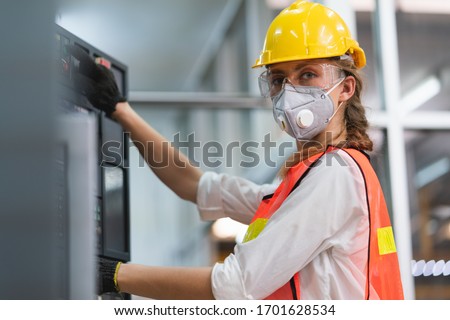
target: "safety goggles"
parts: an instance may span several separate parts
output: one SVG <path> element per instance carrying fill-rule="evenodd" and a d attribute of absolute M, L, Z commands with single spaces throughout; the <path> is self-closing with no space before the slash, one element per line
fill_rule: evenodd
<path fill-rule="evenodd" d="M 284 83 L 289 83 L 294 86 L 319 87 L 326 90 L 330 88 L 341 79 L 345 78 L 345 73 L 339 66 L 328 64 L 300 64 L 287 73 L 276 69 L 272 71 L 270 68 L 262 73 L 259 77 L 258 81 L 260 92 L 263 97 L 273 97 L 279 94 L 284 87 Z"/>

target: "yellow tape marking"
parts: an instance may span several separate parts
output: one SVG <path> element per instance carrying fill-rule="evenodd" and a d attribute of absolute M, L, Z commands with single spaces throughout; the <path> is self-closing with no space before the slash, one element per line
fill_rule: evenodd
<path fill-rule="evenodd" d="M 244 237 L 243 243 L 244 241 L 244 243 L 249 241 L 255 239 L 264 228 L 268 220 L 268 219 L 263 218 L 259 218 L 250 224 Z"/>
<path fill-rule="evenodd" d="M 392 253 L 396 252 L 396 248 L 394 238 L 392 227 L 383 227 L 385 228 L 381 228 L 377 229 L 377 234 L 379 251 L 379 255 L 383 255 Z"/>

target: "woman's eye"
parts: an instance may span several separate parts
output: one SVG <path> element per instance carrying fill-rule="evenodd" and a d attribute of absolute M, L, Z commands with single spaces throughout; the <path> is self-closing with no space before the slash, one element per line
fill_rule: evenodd
<path fill-rule="evenodd" d="M 275 77 L 270 80 L 270 84 L 273 86 L 279 86 L 283 84 L 284 78 L 285 77 Z"/>
<path fill-rule="evenodd" d="M 316 77 L 316 74 L 312 72 L 305 72 L 301 74 L 301 79 L 307 80 L 312 79 Z"/>

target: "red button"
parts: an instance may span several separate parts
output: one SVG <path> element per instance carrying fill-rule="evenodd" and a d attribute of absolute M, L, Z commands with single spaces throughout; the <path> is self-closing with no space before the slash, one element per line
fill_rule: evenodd
<path fill-rule="evenodd" d="M 102 65 L 107 68 L 110 69 L 111 67 L 111 62 L 108 60 L 102 57 L 97 57 L 95 60 L 96 63 Z"/>

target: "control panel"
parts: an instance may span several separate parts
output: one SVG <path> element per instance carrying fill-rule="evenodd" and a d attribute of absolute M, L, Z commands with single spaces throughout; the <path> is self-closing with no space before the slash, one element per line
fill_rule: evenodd
<path fill-rule="evenodd" d="M 75 86 L 73 79 L 79 68 L 79 61 L 70 55 L 66 48 L 68 44 L 78 46 L 84 50 L 98 63 L 110 69 L 114 75 L 121 94 L 127 97 L 127 67 L 109 55 L 96 48 L 59 26 L 56 26 L 55 39 L 56 61 L 56 70 L 58 74 L 58 111 L 63 114 L 88 114 L 96 118 L 97 128 L 96 142 L 98 149 L 97 163 L 98 167 L 94 193 L 95 209 L 92 216 L 96 224 L 96 247 L 98 255 L 125 261 L 130 261 L 129 218 L 129 174 L 128 170 L 129 158 L 128 151 L 129 141 L 128 136 L 117 122 L 110 118 L 90 103 L 86 97 Z M 63 219 L 64 208 L 60 207 L 61 223 L 60 230 L 64 232 L 67 221 Z M 74 161 L 74 159 L 66 159 L 60 156 L 57 163 L 63 172 L 65 165 L 64 161 Z M 59 205 L 64 206 L 64 191 L 62 188 L 59 193 Z"/>

